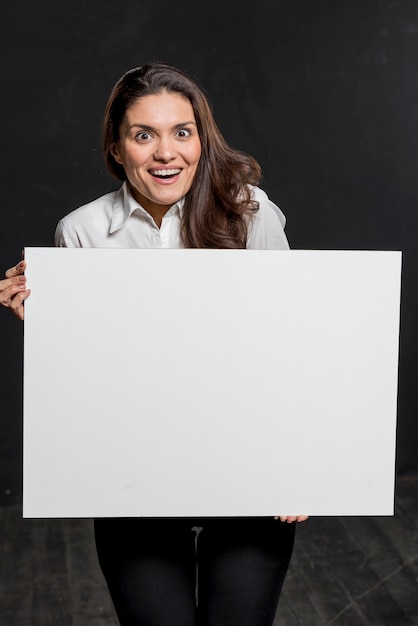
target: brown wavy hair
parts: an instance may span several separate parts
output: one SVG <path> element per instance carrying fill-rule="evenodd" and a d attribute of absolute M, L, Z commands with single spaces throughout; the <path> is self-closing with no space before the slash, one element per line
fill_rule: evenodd
<path fill-rule="evenodd" d="M 253 157 L 230 147 L 223 137 L 214 119 L 211 107 L 204 91 L 198 83 L 184 72 L 172 66 L 159 62 L 153 62 L 129 71 L 122 76 L 113 89 L 106 107 L 103 126 L 103 150 L 107 166 L 112 175 L 124 182 L 127 178 L 123 166 L 115 161 L 111 151 L 112 144 L 119 140 L 119 131 L 126 112 L 139 98 L 164 92 L 180 94 L 190 102 L 194 112 L 201 145 L 201 154 L 198 166 L 192 185 L 185 198 L 181 229 L 183 245 L 190 248 L 245 248 L 249 221 L 253 213 L 258 210 L 258 203 L 252 199 L 251 190 L 248 185 L 258 185 L 261 179 L 261 168 Z"/>

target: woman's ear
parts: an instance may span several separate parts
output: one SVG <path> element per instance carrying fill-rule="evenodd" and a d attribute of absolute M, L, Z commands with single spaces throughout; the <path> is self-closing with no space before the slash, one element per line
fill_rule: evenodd
<path fill-rule="evenodd" d="M 110 147 L 110 150 L 111 154 L 117 163 L 123 165 L 123 162 L 120 155 L 118 148 L 117 143 L 113 142 Z"/>

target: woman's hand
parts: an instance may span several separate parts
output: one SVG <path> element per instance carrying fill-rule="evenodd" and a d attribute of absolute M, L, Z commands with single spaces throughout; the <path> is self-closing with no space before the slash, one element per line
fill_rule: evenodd
<path fill-rule="evenodd" d="M 299 515 L 297 516 L 275 516 L 274 519 L 279 519 L 283 522 L 291 523 L 296 522 L 303 522 L 307 520 L 309 516 L 303 515 Z"/>
<path fill-rule="evenodd" d="M 15 266 L 7 270 L 5 274 L 6 278 L 0 281 L 0 304 L 10 309 L 19 319 L 23 320 L 24 316 L 24 300 L 30 295 L 30 290 L 26 290 L 26 277 L 23 275 L 26 268 L 26 262 L 23 260 Z"/>

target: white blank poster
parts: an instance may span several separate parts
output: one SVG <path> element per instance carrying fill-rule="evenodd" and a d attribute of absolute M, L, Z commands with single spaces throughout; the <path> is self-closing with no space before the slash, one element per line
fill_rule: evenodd
<path fill-rule="evenodd" d="M 333 251 L 159 250 L 27 248 L 26 252 L 28 285 L 32 291 L 25 308 L 24 391 L 24 517 L 177 516 L 238 516 L 299 514 L 322 515 L 393 515 L 401 253 L 397 252 Z"/>

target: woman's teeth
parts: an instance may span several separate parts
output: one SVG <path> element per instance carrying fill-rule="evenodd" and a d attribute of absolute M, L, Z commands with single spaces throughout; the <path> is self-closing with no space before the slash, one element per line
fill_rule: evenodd
<path fill-rule="evenodd" d="M 171 169 L 169 170 L 154 170 L 150 171 L 151 175 L 164 178 L 171 177 L 179 174 L 181 170 L 179 169 Z"/>

